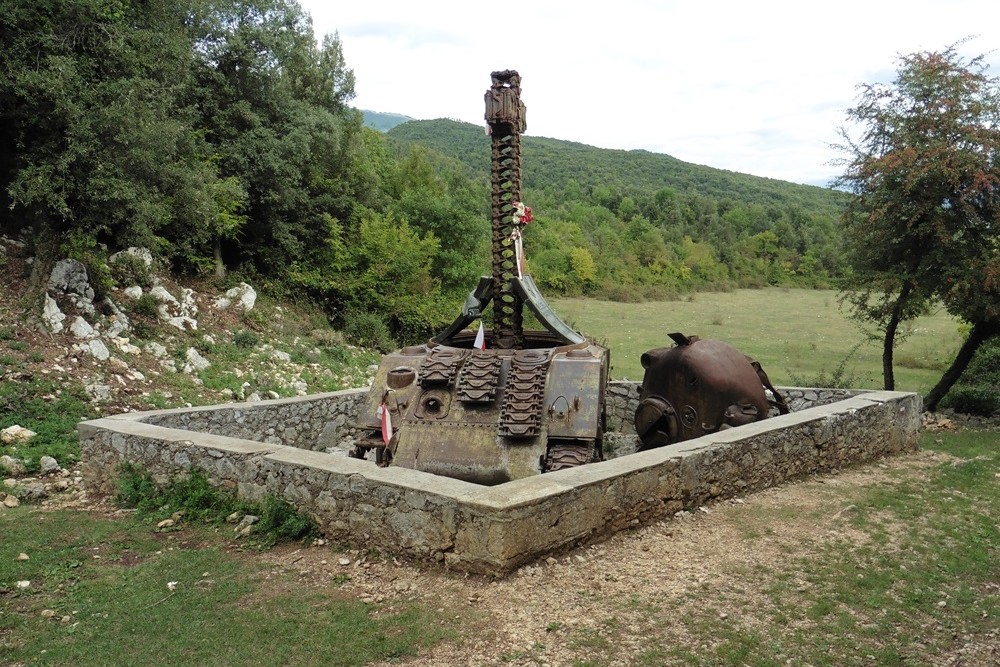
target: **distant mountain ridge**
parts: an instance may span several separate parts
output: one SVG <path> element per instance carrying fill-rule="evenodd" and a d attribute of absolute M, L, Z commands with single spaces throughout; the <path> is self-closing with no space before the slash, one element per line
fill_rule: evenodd
<path fill-rule="evenodd" d="M 575 142 L 525 135 L 522 140 L 524 166 L 523 183 L 527 189 L 561 188 L 572 179 L 583 187 L 615 187 L 628 190 L 657 191 L 666 187 L 680 193 L 690 192 L 715 198 L 778 206 L 798 206 L 809 211 L 837 216 L 848 199 L 848 194 L 836 190 L 744 174 L 685 162 L 669 155 L 640 150 L 603 149 Z M 401 142 L 422 144 L 464 163 L 477 175 L 489 174 L 490 143 L 484 139 L 482 126 L 447 119 L 413 120 L 392 127 L 388 135 Z"/>
<path fill-rule="evenodd" d="M 402 114 L 361 110 L 363 117 L 363 121 L 364 125 L 381 132 L 386 132 L 399 125 L 416 119 Z"/>

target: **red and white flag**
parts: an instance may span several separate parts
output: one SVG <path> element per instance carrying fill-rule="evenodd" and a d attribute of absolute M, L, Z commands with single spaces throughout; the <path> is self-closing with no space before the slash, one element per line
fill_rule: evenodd
<path fill-rule="evenodd" d="M 483 324 L 480 319 L 479 328 L 474 342 L 474 346 L 476 349 L 485 350 L 486 347 L 485 342 L 485 334 Z"/>
<path fill-rule="evenodd" d="M 380 419 L 382 436 L 384 443 L 388 444 L 392 436 L 392 427 L 390 411 L 385 399 L 384 397 L 383 400 L 378 409 L 378 415 Z"/>

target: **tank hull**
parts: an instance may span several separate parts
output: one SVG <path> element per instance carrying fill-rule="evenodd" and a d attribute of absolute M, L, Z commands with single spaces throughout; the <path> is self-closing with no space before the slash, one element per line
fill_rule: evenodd
<path fill-rule="evenodd" d="M 447 345 L 435 343 L 405 348 L 383 357 L 364 409 L 365 418 L 359 424 L 365 433 L 354 454 L 362 457 L 374 449 L 378 462 L 490 485 L 601 459 L 609 351 L 586 341 L 570 345 L 553 345 L 554 337 L 546 332 L 526 332 L 524 349 L 475 349 L 471 333 L 456 335 Z M 380 410 L 387 411 L 392 433 L 385 443 Z"/>

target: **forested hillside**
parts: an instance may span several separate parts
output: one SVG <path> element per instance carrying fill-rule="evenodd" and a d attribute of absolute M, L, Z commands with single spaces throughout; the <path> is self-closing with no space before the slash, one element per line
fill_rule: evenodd
<path fill-rule="evenodd" d="M 348 334 L 384 345 L 421 338 L 452 318 L 464 295 L 489 268 L 488 140 L 479 127 L 447 121 L 407 122 L 386 135 L 363 126 L 362 113 L 351 107 L 355 81 L 335 34 L 316 41 L 309 17 L 294 0 L 165 0 L 155 3 L 121 0 L 0 0 L 0 232 L 24 240 L 36 258 L 24 310 L 39 308 L 43 283 L 53 262 L 66 257 L 84 261 L 99 292 L 114 283 L 106 262 L 108 255 L 127 246 L 144 246 L 174 272 L 211 278 L 224 287 L 245 279 L 277 297 L 315 299 Z M 686 164 L 665 155 L 603 150 L 556 140 L 527 137 L 524 148 L 526 199 L 537 215 L 525 234 L 528 268 L 548 293 L 631 299 L 671 296 L 691 290 L 760 285 L 826 285 L 839 274 L 838 193 Z"/>
<path fill-rule="evenodd" d="M 522 138 L 525 198 L 534 208 L 539 225 L 527 232 L 530 268 L 539 282 L 549 290 L 624 298 L 663 297 L 695 289 L 713 289 L 770 284 L 828 285 L 838 277 L 840 268 L 838 221 L 848 196 L 843 192 L 768 179 L 683 162 L 670 156 L 642 151 L 607 150 L 560 140 L 527 136 Z M 489 179 L 489 144 L 479 126 L 443 119 L 431 121 L 412 121 L 389 130 L 389 136 L 404 146 L 427 146 L 465 164 L 475 179 Z"/>

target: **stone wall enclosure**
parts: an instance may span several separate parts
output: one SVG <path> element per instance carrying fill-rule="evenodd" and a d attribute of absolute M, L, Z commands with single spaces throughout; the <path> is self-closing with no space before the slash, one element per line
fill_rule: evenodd
<path fill-rule="evenodd" d="M 84 422 L 79 426 L 85 481 L 91 489 L 109 493 L 119 466 L 126 461 L 146 467 L 161 483 L 198 467 L 215 483 L 236 489 L 241 496 L 254 500 L 273 493 L 315 517 L 326 535 L 336 540 L 439 561 L 459 570 L 500 575 L 543 555 L 602 538 L 626 527 L 640 525 L 711 500 L 749 493 L 809 474 L 916 449 L 920 421 L 920 399 L 915 394 L 883 391 L 838 393 L 799 389 L 802 409 L 786 415 L 663 448 L 489 487 L 402 468 L 383 468 L 335 453 L 350 435 L 351 416 L 366 390 L 352 390 L 299 398 L 198 408 L 126 414 Z M 619 438 L 628 439 L 630 396 L 636 393 L 627 383 L 616 383 L 609 393 L 609 424 L 620 428 Z M 817 402 L 844 399 L 823 406 Z"/>

